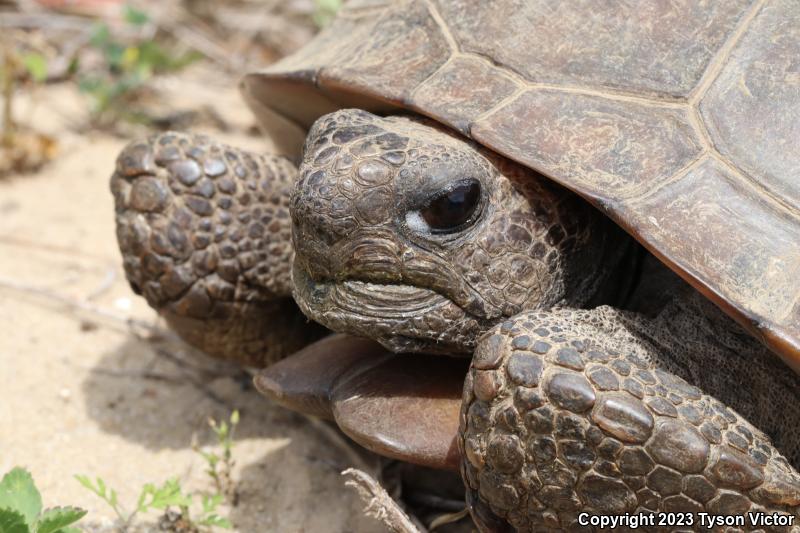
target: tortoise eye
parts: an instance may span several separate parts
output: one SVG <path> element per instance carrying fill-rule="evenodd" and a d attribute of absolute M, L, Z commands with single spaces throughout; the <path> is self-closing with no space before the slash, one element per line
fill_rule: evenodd
<path fill-rule="evenodd" d="M 443 194 L 432 199 L 419 213 L 434 233 L 449 233 L 457 230 L 470 220 L 479 204 L 480 198 L 480 183 L 474 180 L 460 184 Z"/>

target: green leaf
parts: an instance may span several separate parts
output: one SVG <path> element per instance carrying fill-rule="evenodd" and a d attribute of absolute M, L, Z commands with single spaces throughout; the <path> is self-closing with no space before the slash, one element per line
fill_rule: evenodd
<path fill-rule="evenodd" d="M 92 492 L 96 494 L 102 498 L 105 498 L 105 494 L 104 485 L 103 481 L 98 477 L 97 480 L 97 487 L 94 486 L 91 480 L 87 476 L 83 475 L 74 475 L 75 479 L 83 486 Z"/>
<path fill-rule="evenodd" d="M 221 494 L 218 493 L 211 496 L 207 495 L 201 495 L 201 502 L 203 514 L 209 515 L 213 513 L 219 505 L 223 502 L 224 498 L 225 497 Z"/>
<path fill-rule="evenodd" d="M 35 485 L 31 474 L 25 469 L 18 467 L 8 472 L 0 482 L 0 507 L 10 508 L 19 512 L 25 517 L 25 522 L 29 525 L 34 524 L 36 518 L 41 511 L 42 506 L 42 502 L 40 494 Z"/>
<path fill-rule="evenodd" d="M 117 493 L 113 488 L 109 490 L 102 478 L 98 476 L 96 479 L 96 486 L 86 475 L 74 475 L 75 479 L 83 486 L 105 501 L 111 507 L 121 520 L 126 521 L 131 517 L 118 504 L 118 498 Z"/>
<path fill-rule="evenodd" d="M 101 23 L 95 23 L 91 31 L 90 43 L 94 48 L 103 49 L 111 40 L 111 34 L 108 25 Z"/>
<path fill-rule="evenodd" d="M 86 515 L 87 511 L 80 508 L 69 506 L 57 507 L 47 509 L 41 514 L 37 523 L 36 533 L 54 533 L 76 522 Z"/>
<path fill-rule="evenodd" d="M 343 4 L 342 0 L 314 0 L 314 5 L 315 9 L 312 16 L 315 23 L 320 27 L 325 26 L 329 24 Z"/>
<path fill-rule="evenodd" d="M 66 527 L 54 532 L 57 533 L 84 533 L 81 529 L 74 527 Z"/>
<path fill-rule="evenodd" d="M 173 478 L 164 482 L 161 487 L 157 487 L 152 484 L 145 485 L 142 492 L 144 499 L 140 495 L 141 511 L 152 508 L 162 510 L 170 506 L 181 507 L 187 507 L 191 505 L 191 496 L 182 493 L 182 489 L 178 480 Z"/>
<path fill-rule="evenodd" d="M 232 524 L 228 519 L 215 514 L 211 514 L 198 521 L 198 525 L 207 526 L 214 526 L 225 529 L 232 529 Z"/>
<path fill-rule="evenodd" d="M 10 508 L 0 508 L 0 533 L 29 533 L 29 528 L 22 513 Z"/>
<path fill-rule="evenodd" d="M 24 66 L 35 82 L 42 82 L 46 80 L 48 71 L 46 58 L 42 55 L 37 53 L 29 53 L 24 55 L 22 59 Z"/>
<path fill-rule="evenodd" d="M 126 5 L 124 9 L 124 20 L 128 23 L 134 26 L 142 26 L 149 22 L 150 18 L 145 12 L 134 7 L 130 5 Z"/>

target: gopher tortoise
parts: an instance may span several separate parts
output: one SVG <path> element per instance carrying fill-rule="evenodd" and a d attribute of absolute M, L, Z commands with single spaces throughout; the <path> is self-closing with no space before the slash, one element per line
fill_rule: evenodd
<path fill-rule="evenodd" d="M 187 341 L 213 355 L 267 368 L 255 379 L 260 391 L 297 410 L 332 418 L 354 439 L 388 456 L 462 472 L 471 515 L 482 531 L 594 529 L 591 517 L 661 512 L 662 529 L 706 529 L 709 516 L 754 514 L 736 530 L 800 530 L 800 284 L 800 8 L 794 0 L 678 0 L 652 3 L 425 0 L 349 1 L 334 22 L 300 52 L 241 81 L 244 97 L 284 156 L 247 153 L 192 134 L 166 133 L 127 146 L 112 177 L 118 236 L 128 279 Z M 324 338 L 324 327 L 347 334 Z"/>

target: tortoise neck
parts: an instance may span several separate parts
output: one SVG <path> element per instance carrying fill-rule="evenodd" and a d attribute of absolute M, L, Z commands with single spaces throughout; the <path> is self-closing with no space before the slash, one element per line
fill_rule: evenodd
<path fill-rule="evenodd" d="M 569 276 L 567 286 L 573 289 L 565 296 L 565 304 L 569 307 L 590 309 L 602 305 L 607 305 L 619 308 L 627 308 L 626 304 L 638 285 L 643 274 L 643 260 L 648 255 L 642 246 L 609 219 L 602 217 L 596 224 L 596 246 L 590 250 L 590 256 L 584 259 L 601 267 L 596 271 L 581 261 L 580 268 Z"/>

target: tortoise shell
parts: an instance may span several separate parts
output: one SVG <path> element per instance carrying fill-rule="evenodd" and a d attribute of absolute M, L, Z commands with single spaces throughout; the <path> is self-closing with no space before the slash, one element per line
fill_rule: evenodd
<path fill-rule="evenodd" d="M 303 132 L 321 115 L 346 106 L 386 113 L 404 109 L 429 116 L 503 155 L 529 167 L 582 195 L 634 236 L 663 261 L 800 371 L 800 5 L 794 0 L 682 0 L 622 3 L 610 0 L 578 0 L 571 2 L 504 0 L 477 2 L 470 0 L 351 0 L 333 23 L 302 50 L 267 69 L 246 76 L 241 85 L 246 98 L 266 127 L 294 124 Z"/>

